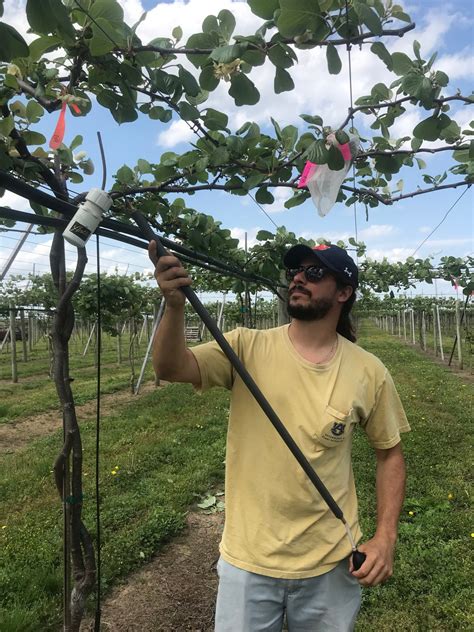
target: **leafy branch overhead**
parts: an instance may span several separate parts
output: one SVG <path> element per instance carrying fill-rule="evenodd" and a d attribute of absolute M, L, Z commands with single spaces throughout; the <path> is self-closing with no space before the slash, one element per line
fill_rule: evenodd
<path fill-rule="evenodd" d="M 136 33 L 146 14 L 134 25 L 126 25 L 122 8 L 115 0 L 27 0 L 26 11 L 30 30 L 37 36 L 29 45 L 12 26 L 0 21 L 0 97 L 3 115 L 0 121 L 0 170 L 12 172 L 33 183 L 46 183 L 56 195 L 61 193 L 57 175 L 76 185 L 95 170 L 87 152 L 79 150 L 83 140 L 80 136 L 52 151 L 40 130 L 43 118 L 67 105 L 68 117 L 88 116 L 94 99 L 119 123 L 130 123 L 145 115 L 160 125 L 182 118 L 197 134 L 191 148 L 183 153 L 164 152 L 157 163 L 141 158 L 135 166 L 125 165 L 115 173 L 113 214 L 126 214 L 127 200 L 146 213 L 164 233 L 185 239 L 193 246 L 216 254 L 234 250 L 237 242 L 210 217 L 197 213 L 182 200 L 171 200 L 168 194 L 181 193 L 187 195 L 203 190 L 222 190 L 241 197 L 252 191 L 258 204 L 272 204 L 278 186 L 295 191 L 285 203 L 287 209 L 302 203 L 310 196 L 306 189 L 296 190 L 296 181 L 307 160 L 339 170 L 341 153 L 327 141 L 331 133 L 341 144 L 348 141 L 348 130 L 360 137 L 360 151 L 355 160 L 355 182 L 349 177 L 341 188 L 338 200 L 350 205 L 356 200 L 371 208 L 442 188 L 465 186 L 472 182 L 474 171 L 474 122 L 462 130 L 450 114 L 452 104 L 472 105 L 473 96 L 447 92 L 449 77 L 434 66 L 436 55 L 424 60 L 419 42 L 414 42 L 413 53 L 389 52 L 384 43 L 415 28 L 408 15 L 390 0 L 248 0 L 249 8 L 262 23 L 254 33 L 237 35 L 235 18 L 228 9 L 206 17 L 199 30 L 184 41 L 181 27 L 145 43 Z M 249 121 L 238 129 L 232 129 L 228 114 L 207 105 L 210 95 L 219 88 L 227 91 L 237 106 L 252 106 L 261 99 L 255 69 L 263 65 L 273 73 L 275 95 L 294 89 L 293 71 L 302 51 L 325 47 L 329 74 L 339 74 L 348 46 L 368 46 L 392 74 L 391 84 L 377 83 L 346 112 L 342 112 L 338 129 L 327 126 L 317 112 L 301 114 L 301 124 L 283 126 L 272 118 L 270 129 Z M 445 152 L 453 158 L 445 174 L 421 174 L 422 185 L 412 192 L 403 190 L 403 178 L 397 176 L 406 166 L 426 170 L 423 154 Z M 393 137 L 394 125 L 415 109 L 422 112 L 422 119 L 409 136 Z"/>

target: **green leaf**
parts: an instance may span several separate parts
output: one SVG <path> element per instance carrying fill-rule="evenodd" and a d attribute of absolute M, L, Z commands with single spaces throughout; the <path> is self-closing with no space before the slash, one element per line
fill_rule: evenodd
<path fill-rule="evenodd" d="M 371 90 L 371 96 L 378 99 L 379 100 L 388 100 L 390 97 L 390 90 L 382 83 L 376 83 Z"/>
<path fill-rule="evenodd" d="M 401 165 L 399 161 L 393 156 L 387 155 L 389 156 L 377 156 L 375 160 L 375 168 L 380 172 L 386 174 L 394 174 L 399 172 Z"/>
<path fill-rule="evenodd" d="M 219 25 L 216 16 L 212 15 L 208 15 L 203 21 L 202 26 L 203 32 L 206 33 L 216 32 L 217 33 L 219 29 Z"/>
<path fill-rule="evenodd" d="M 233 97 L 236 105 L 238 106 L 245 105 L 254 105 L 260 100 L 260 94 L 259 92 L 253 83 L 247 76 L 240 72 L 233 75 L 231 79 L 231 86 L 229 90 L 229 95 Z"/>
<path fill-rule="evenodd" d="M 81 135 L 76 135 L 72 141 L 69 147 L 71 151 L 73 151 L 82 144 L 83 140 L 83 136 Z"/>
<path fill-rule="evenodd" d="M 287 49 L 288 47 L 284 47 L 282 44 L 278 43 L 271 47 L 268 51 L 268 57 L 272 63 L 276 66 L 280 68 L 287 68 L 291 67 L 295 63 L 291 55 Z"/>
<path fill-rule="evenodd" d="M 417 60 L 421 61 L 421 57 L 420 53 L 421 47 L 420 43 L 416 40 L 414 40 L 413 44 L 413 48 L 415 56 L 417 59 Z"/>
<path fill-rule="evenodd" d="M 446 87 L 447 86 L 449 82 L 449 78 L 447 74 L 442 71 L 436 71 L 435 76 L 435 80 L 438 85 L 442 87 Z"/>
<path fill-rule="evenodd" d="M 150 163 L 146 160 L 142 159 L 138 159 L 137 164 L 138 169 L 142 174 L 145 173 L 152 173 L 152 169 Z"/>
<path fill-rule="evenodd" d="M 274 90 L 276 94 L 284 92 L 293 90 L 295 86 L 293 80 L 291 76 L 285 69 L 277 67 L 274 80 Z"/>
<path fill-rule="evenodd" d="M 273 240 L 274 236 L 270 231 L 262 230 L 260 230 L 256 235 L 256 239 L 259 241 Z"/>
<path fill-rule="evenodd" d="M 413 70 L 413 63 L 407 55 L 399 52 L 392 53 L 393 71 L 399 76 L 404 75 Z"/>
<path fill-rule="evenodd" d="M 179 102 L 179 109 L 180 115 L 183 120 L 197 120 L 200 116 L 199 110 L 185 101 Z"/>
<path fill-rule="evenodd" d="M 329 44 L 326 49 L 326 53 L 328 68 L 330 74 L 337 74 L 341 71 L 342 65 L 338 52 L 336 48 L 333 44 Z"/>
<path fill-rule="evenodd" d="M 332 170 L 340 170 L 344 168 L 344 159 L 340 150 L 335 146 L 331 144 L 328 150 L 328 163 L 327 161 L 328 167 Z"/>
<path fill-rule="evenodd" d="M 186 48 L 207 49 L 213 49 L 220 44 L 217 34 L 211 33 L 196 33 L 189 37 L 186 43 Z M 201 67 L 207 63 L 209 59 L 209 54 L 205 53 L 203 54 L 191 55 L 187 55 L 188 60 L 197 68 Z"/>
<path fill-rule="evenodd" d="M 115 0 L 95 0 L 91 6 L 89 12 L 94 19 L 103 18 L 116 27 L 123 25 L 124 14 L 123 10 L 119 3 Z"/>
<path fill-rule="evenodd" d="M 301 191 L 297 193 L 293 196 L 293 197 L 287 200 L 284 204 L 285 208 L 289 209 L 304 203 L 305 200 L 309 198 L 309 193 L 306 191 Z"/>
<path fill-rule="evenodd" d="M 431 141 L 438 139 L 440 130 L 439 125 L 438 118 L 431 116 L 417 124 L 413 130 L 413 135 L 417 138 L 424 140 Z"/>
<path fill-rule="evenodd" d="M 26 116 L 30 124 L 31 123 L 35 123 L 39 122 L 44 113 L 44 109 L 40 104 L 32 99 L 28 101 L 26 108 Z"/>
<path fill-rule="evenodd" d="M 266 20 L 272 19 L 275 11 L 279 8 L 279 0 L 248 0 L 248 4 L 252 12 L 256 15 Z"/>
<path fill-rule="evenodd" d="M 183 31 L 181 27 L 179 26 L 175 27 L 174 27 L 172 31 L 172 36 L 177 42 L 181 40 L 183 35 Z"/>
<path fill-rule="evenodd" d="M 8 137 L 10 133 L 14 128 L 14 119 L 11 115 L 4 118 L 0 118 L 0 135 L 6 137 Z"/>
<path fill-rule="evenodd" d="M 72 24 L 68 11 L 63 3 L 59 0 L 27 0 L 26 11 L 28 21 L 33 31 L 42 34 L 47 35 L 50 33 L 57 33 L 63 37 L 67 44 L 72 44 L 75 39 L 75 30 Z"/>
<path fill-rule="evenodd" d="M 341 145 L 348 143 L 350 140 L 350 138 L 348 134 L 342 130 L 338 130 L 335 134 L 335 137 L 338 143 Z"/>
<path fill-rule="evenodd" d="M 418 157 L 415 157 L 416 162 L 417 161 L 418 167 L 420 170 L 426 168 L 426 162 L 422 159 Z"/>
<path fill-rule="evenodd" d="M 261 186 L 257 191 L 255 195 L 256 201 L 260 204 L 272 204 L 274 201 L 274 197 L 268 190 L 267 186 Z M 264 230 L 260 232 L 265 232 Z"/>
<path fill-rule="evenodd" d="M 277 20 L 277 27 L 282 36 L 291 38 L 301 34 L 307 31 L 317 31 L 324 23 L 321 16 L 319 6 L 317 0 L 280 0 L 280 5 L 281 11 Z"/>
<path fill-rule="evenodd" d="M 133 183 L 134 179 L 134 173 L 132 169 L 126 165 L 124 165 L 119 169 L 115 175 L 119 183 L 124 184 L 129 184 Z"/>
<path fill-rule="evenodd" d="M 205 66 L 202 70 L 199 77 L 199 83 L 202 89 L 209 91 L 214 91 L 221 81 L 217 78 L 214 73 L 214 65 L 209 66 Z"/>
<path fill-rule="evenodd" d="M 27 145 L 41 145 L 46 143 L 46 137 L 42 134 L 37 132 L 31 131 L 24 131 L 21 135 Z"/>
<path fill-rule="evenodd" d="M 179 78 L 183 85 L 185 91 L 187 95 L 193 96 L 197 96 L 200 92 L 200 87 L 198 83 L 192 74 L 180 65 L 179 72 Z"/>
<path fill-rule="evenodd" d="M 315 141 L 309 146 L 304 155 L 306 159 L 318 165 L 327 164 L 329 157 L 329 151 L 324 141 L 321 139 Z"/>
<path fill-rule="evenodd" d="M 474 140 L 473 138 L 470 142 L 469 151 L 469 160 L 474 160 Z"/>
<path fill-rule="evenodd" d="M 28 45 L 22 37 L 14 28 L 7 24 L 0 23 L 0 60 L 4 62 L 9 62 L 16 58 L 23 57 L 28 57 L 29 53 Z"/>
<path fill-rule="evenodd" d="M 210 56 L 210 58 L 218 63 L 229 63 L 239 58 L 243 49 L 239 44 L 234 44 L 232 45 L 227 45 L 218 47 L 214 49 Z"/>
<path fill-rule="evenodd" d="M 44 54 L 58 48 L 62 41 L 61 37 L 54 35 L 49 35 L 47 36 L 43 36 L 35 40 L 29 44 L 30 56 L 33 61 L 38 61 L 42 56 Z"/>
<path fill-rule="evenodd" d="M 83 171 L 85 175 L 92 175 L 94 172 L 94 166 L 93 162 L 90 158 L 81 162 L 80 161 L 79 166 Z"/>
<path fill-rule="evenodd" d="M 375 42 L 375 43 L 371 45 L 371 51 L 383 61 L 390 72 L 393 68 L 393 63 L 391 54 L 388 51 L 383 43 L 379 42 Z"/>
<path fill-rule="evenodd" d="M 163 122 L 169 122 L 172 117 L 172 111 L 164 108 L 160 106 L 154 106 L 149 110 L 148 114 L 150 119 L 155 120 L 159 120 Z"/>
<path fill-rule="evenodd" d="M 219 22 L 219 32 L 227 42 L 230 38 L 234 30 L 236 25 L 236 21 L 234 16 L 228 9 L 224 9 L 219 12 L 217 17 Z"/>
<path fill-rule="evenodd" d="M 218 111 L 211 108 L 207 108 L 205 116 L 202 117 L 204 124 L 208 129 L 213 130 L 226 130 L 228 123 L 228 116 L 224 113 Z"/>
<path fill-rule="evenodd" d="M 372 10 L 369 6 L 360 2 L 354 2 L 354 8 L 360 19 L 374 35 L 380 36 L 383 30 L 381 21 L 376 12 Z"/>

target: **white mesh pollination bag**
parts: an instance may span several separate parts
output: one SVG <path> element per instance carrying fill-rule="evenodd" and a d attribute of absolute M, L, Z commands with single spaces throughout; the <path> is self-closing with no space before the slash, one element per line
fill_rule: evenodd
<path fill-rule="evenodd" d="M 308 161 L 305 166 L 298 184 L 298 188 L 307 187 L 311 195 L 314 204 L 320 216 L 323 217 L 329 212 L 336 202 L 339 190 L 348 172 L 353 160 L 357 155 L 359 151 L 359 139 L 357 135 L 349 134 L 349 142 L 341 145 L 337 142 L 334 134 L 329 134 L 326 140 L 326 144 L 332 144 L 340 150 L 344 159 L 344 167 L 339 170 L 331 170 L 327 164 L 319 165 Z"/>

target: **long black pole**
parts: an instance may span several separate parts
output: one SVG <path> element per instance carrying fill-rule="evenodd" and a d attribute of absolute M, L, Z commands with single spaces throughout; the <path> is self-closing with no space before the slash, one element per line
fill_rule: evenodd
<path fill-rule="evenodd" d="M 342 511 L 330 493 L 283 424 L 248 372 L 239 358 L 225 338 L 215 322 L 201 302 L 192 288 L 188 286 L 180 288 L 233 366 L 278 433 L 294 456 L 335 516 L 345 524 L 347 524 Z M 148 240 L 156 242 L 158 258 L 168 254 L 161 243 L 160 239 L 154 232 L 142 214 L 136 211 L 131 215 Z M 358 556 L 354 555 L 353 564 L 356 569 L 361 566 L 365 558 L 363 553 L 356 551 Z"/>

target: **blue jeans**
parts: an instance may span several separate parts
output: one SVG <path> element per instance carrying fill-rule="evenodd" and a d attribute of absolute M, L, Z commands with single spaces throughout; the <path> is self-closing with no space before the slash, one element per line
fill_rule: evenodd
<path fill-rule="evenodd" d="M 253 573 L 237 568 L 220 558 L 217 567 L 219 578 L 215 625 L 215 632 L 282 632 L 285 612 L 289 632 L 349 632 L 353 630 L 361 601 L 361 589 L 357 580 L 350 575 L 348 559 L 342 560 L 334 569 L 320 576 L 294 580 L 273 578 Z"/>

